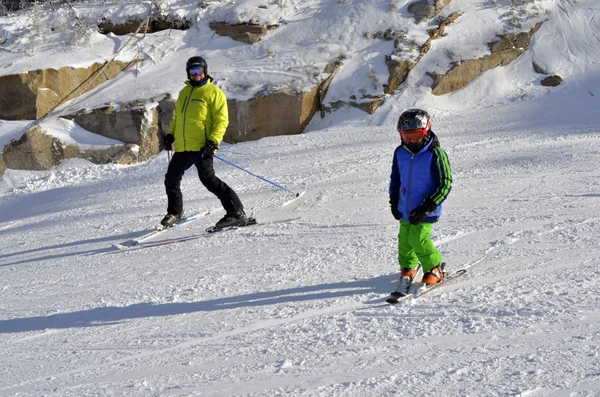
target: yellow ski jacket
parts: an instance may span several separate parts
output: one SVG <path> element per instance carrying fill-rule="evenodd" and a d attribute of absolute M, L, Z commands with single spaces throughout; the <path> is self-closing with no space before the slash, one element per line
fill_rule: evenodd
<path fill-rule="evenodd" d="M 186 80 L 186 85 L 180 92 L 176 104 L 169 132 L 175 139 L 173 146 L 174 152 L 198 151 L 205 146 L 207 139 L 220 144 L 229 123 L 227 101 L 225 95 L 221 89 L 212 83 L 210 78 L 204 86 L 193 86 Z"/>

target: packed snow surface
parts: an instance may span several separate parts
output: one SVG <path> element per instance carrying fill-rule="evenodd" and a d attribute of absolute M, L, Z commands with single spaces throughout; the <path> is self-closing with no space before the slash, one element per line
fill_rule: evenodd
<path fill-rule="evenodd" d="M 216 159 L 215 172 L 238 192 L 248 213 L 257 217 L 259 224 L 174 244 L 122 251 L 111 246 L 147 233 L 167 213 L 163 181 L 169 157 L 166 152 L 138 165 L 93 165 L 83 160 L 69 160 L 49 171 L 7 171 L 0 179 L 0 393 L 4 396 L 503 396 L 600 396 L 600 65 L 600 7 L 595 0 L 525 2 L 548 18 L 525 54 L 509 66 L 490 71 L 462 91 L 435 98 L 417 81 L 386 101 L 373 117 L 351 107 L 313 121 L 303 134 L 221 146 L 217 155 L 302 196 L 291 194 Z M 453 188 L 432 235 L 451 271 L 466 267 L 467 275 L 419 298 L 391 307 L 384 302 L 398 281 L 396 237 L 399 226 L 390 213 L 387 190 L 393 152 L 400 140 L 394 126 L 401 111 L 413 105 L 427 109 L 433 116 L 433 128 L 447 152 L 453 170 Z M 194 222 L 155 237 L 152 243 L 201 234 L 224 214 L 217 199 L 203 188 L 192 168 L 182 182 L 186 213 L 211 211 Z M 57 119 L 46 121 L 54 133 L 90 146 L 114 144 Z M 340 9 L 337 1 L 306 1 L 314 10 L 299 7 L 304 2 L 282 1 L 281 10 L 305 10 L 307 21 Z M 451 7 L 470 5 L 481 14 L 466 14 L 472 24 L 480 16 L 480 26 L 497 23 L 490 1 L 461 1 Z M 531 67 L 532 60 L 564 78 L 562 86 L 543 88 Z M 17 138 L 20 122 L 0 122 L 2 144 Z M 339 83 L 331 95 L 346 95 L 352 82 Z M 372 14 L 389 1 L 374 2 Z M 218 53 L 217 43 L 232 44 L 219 38 L 210 50 Z M 124 78 L 123 93 L 133 86 Z M 107 99 L 100 90 L 94 100 Z M 458 23 L 455 34 L 468 27 Z M 138 79 L 138 93 L 146 92 Z M 160 84 L 158 76 L 147 84 Z"/>

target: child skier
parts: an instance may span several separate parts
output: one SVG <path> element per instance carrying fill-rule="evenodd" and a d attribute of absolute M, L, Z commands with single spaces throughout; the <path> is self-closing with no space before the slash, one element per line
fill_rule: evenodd
<path fill-rule="evenodd" d="M 442 210 L 441 204 L 447 197 L 451 189 L 452 178 L 450 165 L 446 153 L 440 146 L 438 139 L 431 129 L 431 118 L 426 111 L 418 109 L 409 109 L 400 116 L 397 127 L 403 143 L 395 149 L 389 188 L 391 211 L 395 219 L 401 221 L 398 237 L 398 259 L 401 269 L 401 280 L 398 292 L 406 294 L 415 275 L 417 266 L 421 263 L 424 274 L 422 282 L 427 285 L 434 285 L 444 278 L 443 272 L 442 255 L 435 247 L 430 237 L 433 224 L 441 216 Z"/>

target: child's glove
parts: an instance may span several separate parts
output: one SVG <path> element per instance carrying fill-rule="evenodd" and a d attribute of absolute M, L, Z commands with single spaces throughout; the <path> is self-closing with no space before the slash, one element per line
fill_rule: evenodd
<path fill-rule="evenodd" d="M 391 210 L 392 214 L 396 220 L 400 220 L 402 217 L 402 215 L 398 209 L 399 199 L 399 197 L 390 195 L 390 200 L 389 202 L 391 206 Z"/>
<path fill-rule="evenodd" d="M 431 198 L 427 197 L 420 205 L 411 212 L 409 217 L 409 221 L 412 225 L 416 225 L 422 222 L 426 219 L 429 214 L 437 209 L 437 205 Z"/>

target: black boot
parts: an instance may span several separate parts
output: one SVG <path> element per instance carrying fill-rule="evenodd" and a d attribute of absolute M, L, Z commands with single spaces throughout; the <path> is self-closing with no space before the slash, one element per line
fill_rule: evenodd
<path fill-rule="evenodd" d="M 247 222 L 245 213 L 242 208 L 233 212 L 227 214 L 220 220 L 216 223 L 215 228 L 222 228 L 236 226 L 245 226 Z"/>
<path fill-rule="evenodd" d="M 166 229 L 172 227 L 177 224 L 182 222 L 186 219 L 183 216 L 179 215 L 167 214 L 161 221 L 160 223 L 162 227 Z"/>

